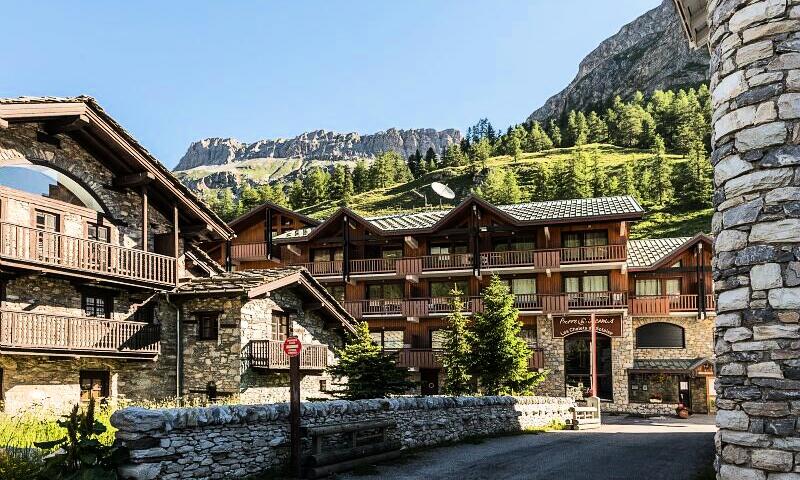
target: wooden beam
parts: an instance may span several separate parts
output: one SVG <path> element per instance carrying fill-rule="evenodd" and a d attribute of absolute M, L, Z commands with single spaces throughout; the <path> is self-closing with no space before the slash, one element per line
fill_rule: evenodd
<path fill-rule="evenodd" d="M 146 252 L 148 251 L 148 226 L 149 221 L 148 216 L 149 205 L 147 188 L 144 184 L 141 189 L 142 203 L 142 250 Z"/>
<path fill-rule="evenodd" d="M 301 255 L 301 251 L 300 250 L 297 246 L 293 245 L 287 245 L 286 247 L 289 252 L 297 256 L 299 256 Z"/>
<path fill-rule="evenodd" d="M 175 262 L 175 271 L 174 275 L 175 283 L 177 286 L 179 282 L 179 235 L 180 234 L 179 227 L 179 210 L 177 205 L 173 205 L 173 242 Z"/>
<path fill-rule="evenodd" d="M 181 236 L 188 238 L 195 237 L 213 231 L 213 227 L 209 224 L 199 224 L 184 226 L 181 230 Z"/>
<path fill-rule="evenodd" d="M 405 236 L 404 239 L 405 243 L 411 248 L 413 249 L 417 249 L 418 247 L 418 242 L 414 237 L 410 236 Z"/>
<path fill-rule="evenodd" d="M 141 172 L 133 174 L 116 177 L 113 181 L 113 186 L 119 188 L 129 188 L 146 185 L 152 182 L 155 178 L 153 174 L 149 172 Z"/>
<path fill-rule="evenodd" d="M 44 129 L 48 134 L 52 135 L 80 130 L 82 130 L 90 124 L 89 116 L 82 114 L 80 115 L 72 116 L 61 119 L 49 121 L 44 123 Z"/>

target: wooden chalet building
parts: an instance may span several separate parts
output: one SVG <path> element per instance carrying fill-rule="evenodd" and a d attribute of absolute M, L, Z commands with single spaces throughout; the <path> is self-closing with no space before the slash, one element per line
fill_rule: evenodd
<path fill-rule="evenodd" d="M 233 238 L 233 231 L 189 191 L 91 98 L 26 97 L 0 100 L 0 397 L 7 412 L 38 406 L 58 408 L 92 397 L 152 400 L 191 395 L 214 397 L 225 394 L 274 399 L 276 386 L 287 377 L 286 357 L 273 346 L 290 332 L 302 334 L 314 357 L 304 359 L 309 395 L 320 396 L 325 383 L 314 380 L 334 358 L 325 345 L 340 343 L 345 329 L 351 328 L 350 317 L 316 281 L 298 268 L 279 269 L 266 274 L 228 274 L 198 246 L 202 243 L 225 243 Z"/>
<path fill-rule="evenodd" d="M 681 398 L 696 411 L 706 411 L 713 393 L 708 360 L 712 353 L 712 323 L 707 317 L 715 311 L 710 273 L 710 238 L 700 235 L 692 238 L 628 240 L 629 225 L 642 217 L 643 209 L 632 197 L 624 196 L 495 206 L 471 196 L 452 209 L 364 218 L 344 207 L 319 225 L 299 216 L 290 220 L 296 228 L 271 237 L 272 262 L 305 267 L 356 319 L 368 321 L 374 337 L 385 349 L 398 352 L 400 364 L 410 369 L 421 383 L 421 394 L 438 394 L 442 376 L 439 351 L 449 306 L 448 297 L 454 285 L 464 293 L 468 315 L 482 311 L 481 290 L 496 273 L 511 287 L 523 325 L 523 334 L 533 350 L 529 368 L 550 370 L 543 392 L 563 396 L 568 386 L 589 388 L 589 317 L 594 312 L 598 323 L 598 392 L 610 409 L 648 413 L 672 410 Z M 252 257 L 233 267 L 245 270 Z M 264 221 L 250 228 L 263 232 Z M 265 217 L 261 208 L 253 217 Z"/>

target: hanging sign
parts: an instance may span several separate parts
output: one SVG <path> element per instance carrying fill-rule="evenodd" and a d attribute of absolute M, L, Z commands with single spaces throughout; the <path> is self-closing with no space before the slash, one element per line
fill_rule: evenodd
<path fill-rule="evenodd" d="M 575 315 L 553 316 L 552 323 L 554 338 L 562 338 L 576 333 L 591 332 L 591 317 L 588 313 L 584 315 Z M 597 333 L 611 337 L 622 337 L 622 315 L 596 315 L 596 329 Z"/>

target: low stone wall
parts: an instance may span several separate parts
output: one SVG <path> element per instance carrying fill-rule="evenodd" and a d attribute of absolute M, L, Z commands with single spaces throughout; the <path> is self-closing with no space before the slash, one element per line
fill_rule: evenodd
<path fill-rule="evenodd" d="M 140 408 L 127 408 L 114 413 L 110 422 L 117 428 L 116 441 L 130 450 L 130 463 L 118 469 L 122 479 L 175 479 L 242 478 L 282 466 L 289 460 L 288 404 L 283 404 L 222 406 L 198 408 L 152 410 Z M 566 421 L 571 416 L 568 408 L 574 405 L 573 399 L 555 397 L 403 397 L 399 398 L 352 401 L 341 400 L 301 404 L 301 423 L 305 426 L 312 426 L 370 420 L 394 420 L 398 428 L 389 430 L 388 436 L 401 441 L 404 448 L 430 446 L 474 436 L 498 434 L 547 425 L 554 420 Z M 310 446 L 306 438 L 303 449 Z"/>

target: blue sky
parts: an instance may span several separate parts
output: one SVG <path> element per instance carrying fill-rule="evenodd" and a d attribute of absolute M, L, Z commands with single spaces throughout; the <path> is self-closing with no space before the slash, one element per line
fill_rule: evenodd
<path fill-rule="evenodd" d="M 485 115 L 499 128 L 521 121 L 575 76 L 580 59 L 623 25 L 661 2 L 650 0 L 335 1 L 196 1 L 122 2 L 78 1 L 6 2 L 3 6 L 5 47 L 0 50 L 0 96 L 91 94 L 166 165 L 173 168 L 190 142 L 210 136 L 235 137 L 243 141 L 290 136 L 316 129 L 369 133 L 390 128 L 459 128 L 463 130 Z"/>

